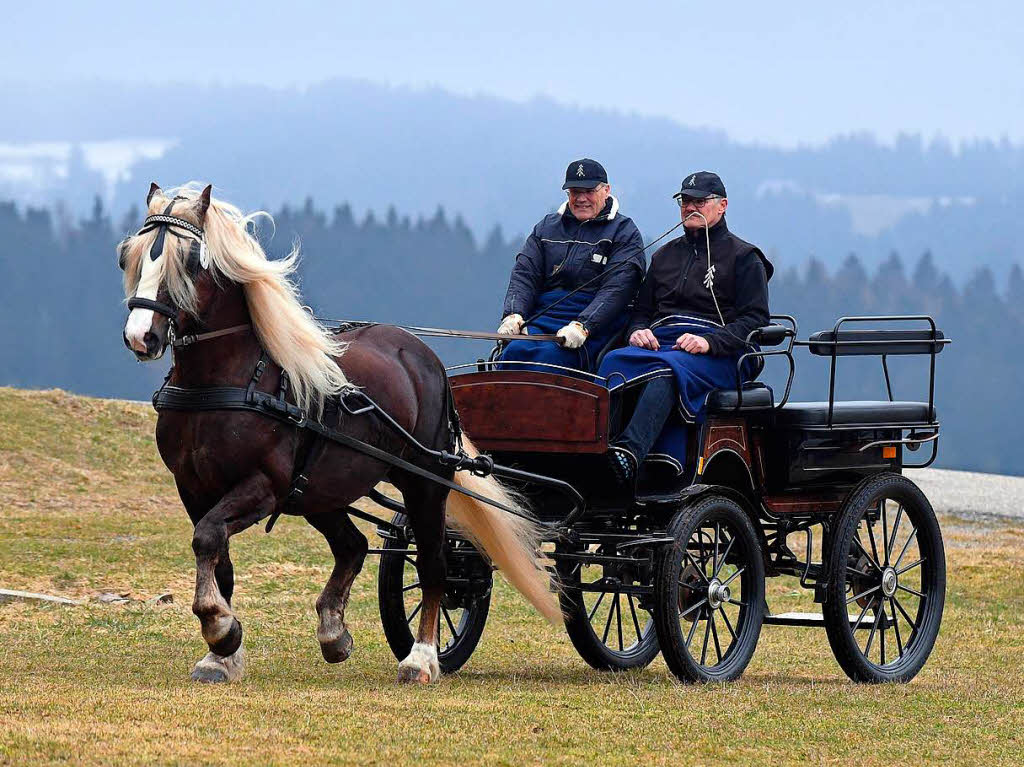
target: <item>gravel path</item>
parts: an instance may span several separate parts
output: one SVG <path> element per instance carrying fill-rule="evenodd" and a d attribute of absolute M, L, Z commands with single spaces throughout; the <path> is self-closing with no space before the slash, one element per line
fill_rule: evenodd
<path fill-rule="evenodd" d="M 981 519 L 994 516 L 1024 520 L 1024 477 L 1000 475 L 938 469 L 905 470 L 905 475 L 919 485 L 932 503 L 936 511 L 970 519 Z"/>

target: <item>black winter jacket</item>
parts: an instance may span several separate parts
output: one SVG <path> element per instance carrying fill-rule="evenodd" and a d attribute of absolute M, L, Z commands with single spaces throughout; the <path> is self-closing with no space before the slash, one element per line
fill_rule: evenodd
<path fill-rule="evenodd" d="M 641 235 L 631 219 L 618 213 L 618 200 L 610 195 L 601 213 L 593 219 L 581 222 L 570 212 L 567 201 L 555 213 L 545 216 L 534 228 L 517 257 L 503 307 L 503 316 L 518 314 L 526 318 L 539 309 L 538 298 L 543 292 L 557 288 L 572 290 L 625 261 L 631 264 L 617 268 L 605 278 L 596 280 L 584 291 L 596 294 L 577 319 L 592 333 L 599 332 L 606 324 L 622 316 L 641 282 L 646 264 Z"/>
<path fill-rule="evenodd" d="M 710 229 L 711 262 L 714 268 L 712 287 L 725 325 L 703 334 L 710 346 L 709 353 L 716 356 L 737 355 L 746 350 L 744 341 L 751 330 L 769 324 L 768 284 L 775 269 L 759 249 L 730 233 L 724 218 Z M 722 325 L 711 292 L 705 285 L 708 263 L 705 229 L 686 230 L 685 235 L 667 243 L 652 256 L 650 268 L 641 286 L 627 330 L 627 337 L 637 329 L 648 328 L 665 318 L 675 315 L 694 316 Z"/>

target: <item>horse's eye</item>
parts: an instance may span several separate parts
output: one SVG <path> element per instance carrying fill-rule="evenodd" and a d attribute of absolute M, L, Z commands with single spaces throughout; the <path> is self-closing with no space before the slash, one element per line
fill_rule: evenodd
<path fill-rule="evenodd" d="M 128 240 L 126 239 L 121 242 L 117 247 L 119 268 L 124 271 L 126 267 Z"/>

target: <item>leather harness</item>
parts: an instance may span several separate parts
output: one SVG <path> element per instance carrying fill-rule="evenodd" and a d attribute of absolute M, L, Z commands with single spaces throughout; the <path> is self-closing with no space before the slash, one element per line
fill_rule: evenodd
<path fill-rule="evenodd" d="M 373 414 L 417 452 L 430 456 L 440 465 L 458 471 L 467 470 L 478 476 L 490 476 L 496 467 L 489 455 L 469 456 L 461 445 L 461 427 L 450 386 L 446 403 L 451 442 L 448 450 L 434 450 L 422 444 L 367 395 L 356 388 L 327 399 L 321 419 L 311 418 L 306 411 L 287 401 L 289 381 L 287 372 L 282 369 L 279 390 L 276 395 L 257 390 L 257 385 L 271 360 L 263 348 L 247 387 L 232 386 L 187 388 L 168 384 L 174 365 L 151 400 L 156 411 L 242 411 L 253 412 L 289 424 L 300 430 L 293 459 L 293 473 L 290 489 L 266 524 L 269 533 L 281 513 L 293 513 L 310 484 L 308 467 L 321 455 L 328 441 L 338 444 L 524 519 L 536 521 L 517 510 L 354 437 L 329 424 L 336 419 L 339 425 L 343 412 L 351 416 Z M 186 263 L 190 277 L 205 267 L 205 233 L 203 229 L 170 213 L 175 201 L 186 198 L 177 197 L 161 213 L 146 218 L 138 234 L 160 230 L 148 254 L 155 261 L 162 253 L 167 229 L 174 227 L 188 232 L 192 241 Z M 177 307 L 150 299 L 132 297 L 127 303 L 129 309 L 140 308 L 149 309 L 167 317 L 169 324 L 168 340 L 174 349 L 228 335 L 252 330 L 250 323 L 197 334 L 176 337 Z M 548 479 L 549 483 L 573 497 L 582 509 L 582 497 L 566 483 Z M 507 476 L 535 477 L 527 472 L 500 467 Z M 119 263 L 125 268 L 124 250 Z"/>

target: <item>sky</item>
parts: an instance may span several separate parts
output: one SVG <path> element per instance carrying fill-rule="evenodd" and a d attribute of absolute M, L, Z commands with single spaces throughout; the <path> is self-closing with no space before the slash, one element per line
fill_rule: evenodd
<path fill-rule="evenodd" d="M 0 0 L 0 79 L 64 88 L 83 78 L 116 82 L 255 83 L 277 87 L 300 87 L 340 76 L 411 87 L 440 87 L 461 94 L 482 93 L 519 101 L 542 97 L 566 104 L 669 117 L 687 125 L 714 128 L 744 142 L 783 146 L 818 144 L 838 134 L 869 132 L 886 142 L 903 133 L 944 136 L 954 143 L 983 137 L 1024 142 L 1024 50 L 1018 37 L 1024 26 L 1024 4 L 1009 2 L 795 2 L 582 2 L 568 4 L 522 0 L 512 3 L 379 1 L 371 3 L 248 0 L 244 3 L 183 0 L 161 5 L 125 1 L 29 3 Z"/>

